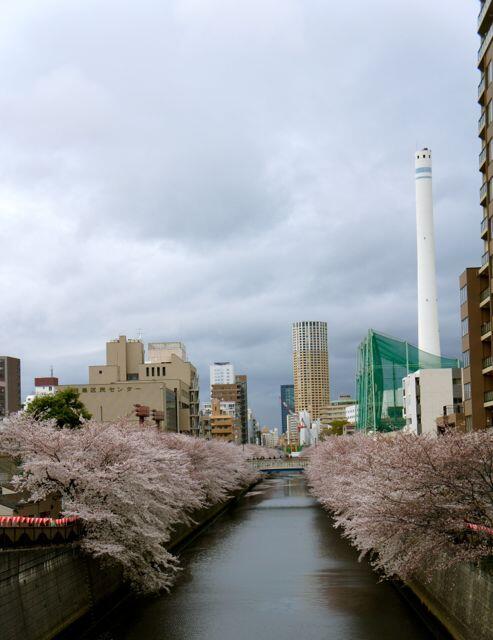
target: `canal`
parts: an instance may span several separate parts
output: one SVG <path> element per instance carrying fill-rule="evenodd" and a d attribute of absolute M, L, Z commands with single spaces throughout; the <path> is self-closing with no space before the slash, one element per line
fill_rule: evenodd
<path fill-rule="evenodd" d="M 181 553 L 183 570 L 171 594 L 138 601 L 121 608 L 104 627 L 89 637 L 101 640 L 296 640 L 412 640 L 432 637 L 413 611 L 390 584 L 379 582 L 367 562 L 358 562 L 356 552 L 330 527 L 327 516 L 309 495 L 303 476 L 294 474 L 264 480 L 232 510 L 223 516 Z"/>

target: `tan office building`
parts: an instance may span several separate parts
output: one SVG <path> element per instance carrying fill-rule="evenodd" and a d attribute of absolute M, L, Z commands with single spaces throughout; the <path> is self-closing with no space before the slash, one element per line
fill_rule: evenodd
<path fill-rule="evenodd" d="M 21 381 L 20 376 L 21 374 L 20 359 L 8 356 L 0 356 L 0 419 L 18 411 L 21 409 Z"/>
<path fill-rule="evenodd" d="M 466 431 L 493 427 L 493 361 L 492 338 L 492 302 L 491 298 L 493 267 L 493 105 L 493 2 L 481 2 L 478 23 L 478 30 L 481 40 L 478 56 L 478 65 L 481 75 L 478 91 L 478 99 L 481 109 L 478 127 L 478 133 L 481 140 L 481 151 L 479 157 L 479 168 L 482 175 L 482 184 L 479 195 L 482 212 L 482 219 L 480 225 L 480 235 L 483 242 L 483 252 L 480 267 L 472 267 L 465 270 L 460 277 L 460 295 L 463 371 L 463 396 Z"/>
<path fill-rule="evenodd" d="M 330 404 L 327 323 L 318 321 L 303 321 L 294 323 L 292 328 L 293 369 L 295 412 L 309 411 L 312 419 L 319 419 L 321 408 Z"/>
<path fill-rule="evenodd" d="M 347 421 L 346 416 L 346 409 L 347 407 L 355 404 L 355 400 L 349 395 L 340 395 L 337 400 L 322 408 L 320 412 L 320 421 L 323 426 L 329 426 L 334 421 Z"/>
<path fill-rule="evenodd" d="M 144 353 L 144 346 L 141 340 L 127 340 L 125 336 L 106 343 L 106 364 L 89 366 L 89 382 L 85 384 L 59 386 L 58 388 L 76 388 L 80 394 L 80 398 L 94 419 L 100 421 L 112 421 L 124 417 L 135 421 L 135 404 L 147 405 L 152 410 L 164 412 L 165 418 L 163 426 L 168 431 L 191 433 L 199 436 L 198 383 L 196 369 L 191 363 L 183 360 L 174 353 L 167 354 L 168 359 L 163 361 L 145 362 Z"/>
<path fill-rule="evenodd" d="M 211 400 L 216 399 L 222 402 L 235 402 L 236 412 L 235 417 L 240 427 L 241 437 L 241 443 L 248 443 L 248 406 L 247 379 L 247 375 L 235 375 L 235 382 L 230 384 L 211 384 Z"/>
<path fill-rule="evenodd" d="M 221 410 L 220 404 L 220 400 L 213 398 L 211 402 L 211 413 L 209 417 L 210 431 L 212 439 L 217 439 L 229 442 L 235 442 L 239 444 L 241 441 L 241 425 L 233 416 Z"/>

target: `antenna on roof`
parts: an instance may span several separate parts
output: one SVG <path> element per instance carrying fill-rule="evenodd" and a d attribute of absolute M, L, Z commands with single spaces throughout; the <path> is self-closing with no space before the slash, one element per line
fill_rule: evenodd
<path fill-rule="evenodd" d="M 141 340 L 142 340 L 142 329 L 138 328 L 140 329 L 137 329 L 138 333 L 138 339 Z"/>
<path fill-rule="evenodd" d="M 52 378 L 54 375 L 53 365 L 51 365 L 50 368 L 50 374 Z"/>

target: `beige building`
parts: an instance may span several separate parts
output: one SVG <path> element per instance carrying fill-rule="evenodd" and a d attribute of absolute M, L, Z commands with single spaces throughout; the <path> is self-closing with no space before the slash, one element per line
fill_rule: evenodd
<path fill-rule="evenodd" d="M 327 323 L 318 321 L 302 321 L 293 324 L 292 331 L 293 367 L 295 412 L 308 411 L 313 419 L 319 419 L 321 408 L 330 404 Z"/>
<path fill-rule="evenodd" d="M 320 414 L 320 419 L 322 426 L 328 426 L 334 421 L 347 421 L 346 410 L 349 406 L 355 405 L 355 400 L 349 395 L 340 395 L 338 400 L 334 401 L 321 409 Z"/>
<path fill-rule="evenodd" d="M 139 340 L 127 340 L 125 335 L 106 343 L 106 364 L 89 366 L 89 382 L 85 384 L 59 386 L 58 388 L 76 388 L 80 394 L 80 398 L 96 421 L 110 421 L 122 418 L 135 419 L 135 405 L 140 404 L 165 414 L 164 428 L 169 431 L 184 432 L 199 436 L 198 383 L 197 371 L 193 365 L 177 356 L 175 352 L 161 353 L 168 358 L 158 361 L 154 352 L 154 362 L 145 362 L 143 341 Z"/>
<path fill-rule="evenodd" d="M 220 439 L 229 442 L 241 443 L 241 426 L 235 418 L 229 414 L 221 410 L 221 402 L 217 399 L 213 398 L 211 402 L 211 413 L 209 417 L 210 431 L 212 439 Z"/>

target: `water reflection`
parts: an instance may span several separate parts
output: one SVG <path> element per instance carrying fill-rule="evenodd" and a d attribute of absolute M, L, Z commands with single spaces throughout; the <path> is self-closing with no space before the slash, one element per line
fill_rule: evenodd
<path fill-rule="evenodd" d="M 357 563 L 357 553 L 331 527 L 326 515 L 309 495 L 302 475 L 292 475 L 266 480 L 236 508 L 219 520 L 182 554 L 183 571 L 171 594 L 136 602 L 109 625 L 105 632 L 93 635 L 101 640 L 252 640 L 279 638 L 313 640 L 395 640 L 427 639 L 431 637 L 397 593 L 387 584 L 379 583 L 366 562 Z"/>

